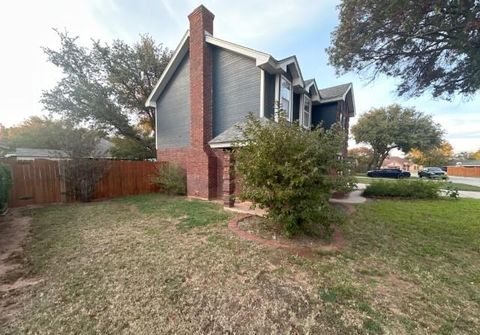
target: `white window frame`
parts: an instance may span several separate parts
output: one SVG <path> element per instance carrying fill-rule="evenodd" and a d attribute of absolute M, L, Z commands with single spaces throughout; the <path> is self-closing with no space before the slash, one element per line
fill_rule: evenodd
<path fill-rule="evenodd" d="M 312 108 L 312 100 L 307 94 L 303 94 L 303 98 L 301 100 L 300 112 L 301 124 L 304 128 L 309 129 L 311 128 Z M 309 101 L 308 119 L 306 121 L 305 116 L 305 112 L 306 114 L 305 107 L 305 99 L 308 99 Z M 304 122 L 307 121 L 307 124 Z"/>
<path fill-rule="evenodd" d="M 276 88 L 276 94 L 277 100 L 279 103 L 279 108 L 281 108 L 281 83 L 282 79 L 286 81 L 290 84 L 290 91 L 289 108 L 287 118 L 288 122 L 292 122 L 293 116 L 293 85 L 292 83 L 286 76 L 282 75 L 278 75 L 277 83 Z M 275 121 L 279 121 L 276 113 L 275 117 Z"/>

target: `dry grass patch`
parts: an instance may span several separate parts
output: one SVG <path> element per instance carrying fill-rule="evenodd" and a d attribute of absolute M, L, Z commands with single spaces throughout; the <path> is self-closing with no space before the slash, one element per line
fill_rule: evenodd
<path fill-rule="evenodd" d="M 307 259 L 242 240 L 227 229 L 228 214 L 215 204 L 157 195 L 126 198 L 108 202 L 50 207 L 33 211 L 32 241 L 26 249 L 30 274 L 43 279 L 41 283 L 20 292 L 17 298 L 22 307 L 18 315 L 5 321 L 0 328 L 0 333 L 15 334 L 35 333 L 170 334 L 239 333 L 317 334 L 418 333 L 471 333 L 480 326 L 479 315 L 480 293 L 478 271 L 480 267 L 478 243 L 480 236 L 478 224 L 468 224 L 468 220 L 478 215 L 479 202 L 470 201 L 405 203 L 385 201 L 362 205 L 352 221 L 342 228 L 349 242 L 347 248 L 335 254 L 317 255 L 316 259 Z M 464 221 L 449 221 L 441 211 L 453 204 L 458 207 Z"/>

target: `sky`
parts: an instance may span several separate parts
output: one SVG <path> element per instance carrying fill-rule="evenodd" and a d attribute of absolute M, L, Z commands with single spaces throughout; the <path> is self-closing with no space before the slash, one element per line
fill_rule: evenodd
<path fill-rule="evenodd" d="M 355 124 L 358 116 L 372 108 L 398 103 L 404 106 L 413 107 L 432 116 L 447 132 L 446 139 L 453 145 L 455 152 L 480 150 L 480 94 L 467 99 L 459 97 L 451 101 L 435 100 L 428 95 L 411 99 L 400 98 L 395 95 L 396 80 L 391 78 L 381 77 L 370 83 L 368 78 L 352 73 L 337 78 L 334 68 L 329 65 L 325 49 L 330 45 L 330 34 L 338 23 L 338 1 L 273 0 L 255 1 L 251 0 L 233 1 L 209 0 L 200 1 L 164 0 L 17 0 L 0 2 L 0 44 L 2 48 L 0 55 L 0 123 L 8 127 L 19 123 L 30 115 L 41 115 L 45 113 L 39 101 L 42 91 L 53 88 L 62 74 L 55 66 L 47 62 L 41 47 L 59 48 L 59 40 L 53 28 L 68 32 L 79 37 L 80 43 L 88 46 L 92 39 L 108 42 L 118 38 L 133 44 L 141 34 L 148 33 L 158 42 L 171 49 L 175 49 L 183 34 L 188 28 L 187 14 L 202 3 L 215 14 L 214 35 L 220 38 L 268 53 L 279 59 L 295 54 L 299 61 L 304 79 L 315 78 L 320 88 L 349 82 L 353 83 L 357 116 L 350 123 Z"/>

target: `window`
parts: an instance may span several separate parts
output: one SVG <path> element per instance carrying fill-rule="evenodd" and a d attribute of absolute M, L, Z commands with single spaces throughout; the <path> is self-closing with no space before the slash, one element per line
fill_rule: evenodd
<path fill-rule="evenodd" d="M 308 95 L 304 95 L 303 101 L 302 120 L 302 126 L 309 129 L 311 124 L 311 100 Z"/>
<path fill-rule="evenodd" d="M 292 107 L 292 87 L 290 81 L 288 81 L 285 77 L 281 76 L 280 87 L 280 106 L 285 112 L 288 120 L 291 121 Z"/>

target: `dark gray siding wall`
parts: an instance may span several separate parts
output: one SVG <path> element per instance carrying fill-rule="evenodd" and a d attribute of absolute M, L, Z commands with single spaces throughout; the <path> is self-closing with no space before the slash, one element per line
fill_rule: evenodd
<path fill-rule="evenodd" d="M 244 118 L 250 112 L 258 116 L 260 111 L 260 69 L 256 67 L 255 60 L 237 54 L 218 47 L 213 47 L 213 135 L 214 137 Z"/>
<path fill-rule="evenodd" d="M 159 149 L 174 148 L 179 148 L 188 146 L 190 142 L 190 98 L 189 75 L 189 56 L 187 53 L 157 101 L 156 126 L 156 132 L 158 147 Z"/>
<path fill-rule="evenodd" d="M 312 106 L 312 126 L 315 127 L 323 121 L 323 128 L 329 129 L 336 121 L 336 117 L 338 105 L 335 101 L 334 103 L 325 104 Z"/>
<path fill-rule="evenodd" d="M 264 104 L 265 102 L 264 111 L 264 115 L 265 117 L 273 119 L 274 118 L 275 98 L 275 80 L 276 76 L 272 74 L 265 72 L 265 87 L 264 94 L 265 92 L 265 97 Z"/>
<path fill-rule="evenodd" d="M 299 119 L 300 101 L 300 94 L 293 93 L 293 121 L 298 121 Z"/>

